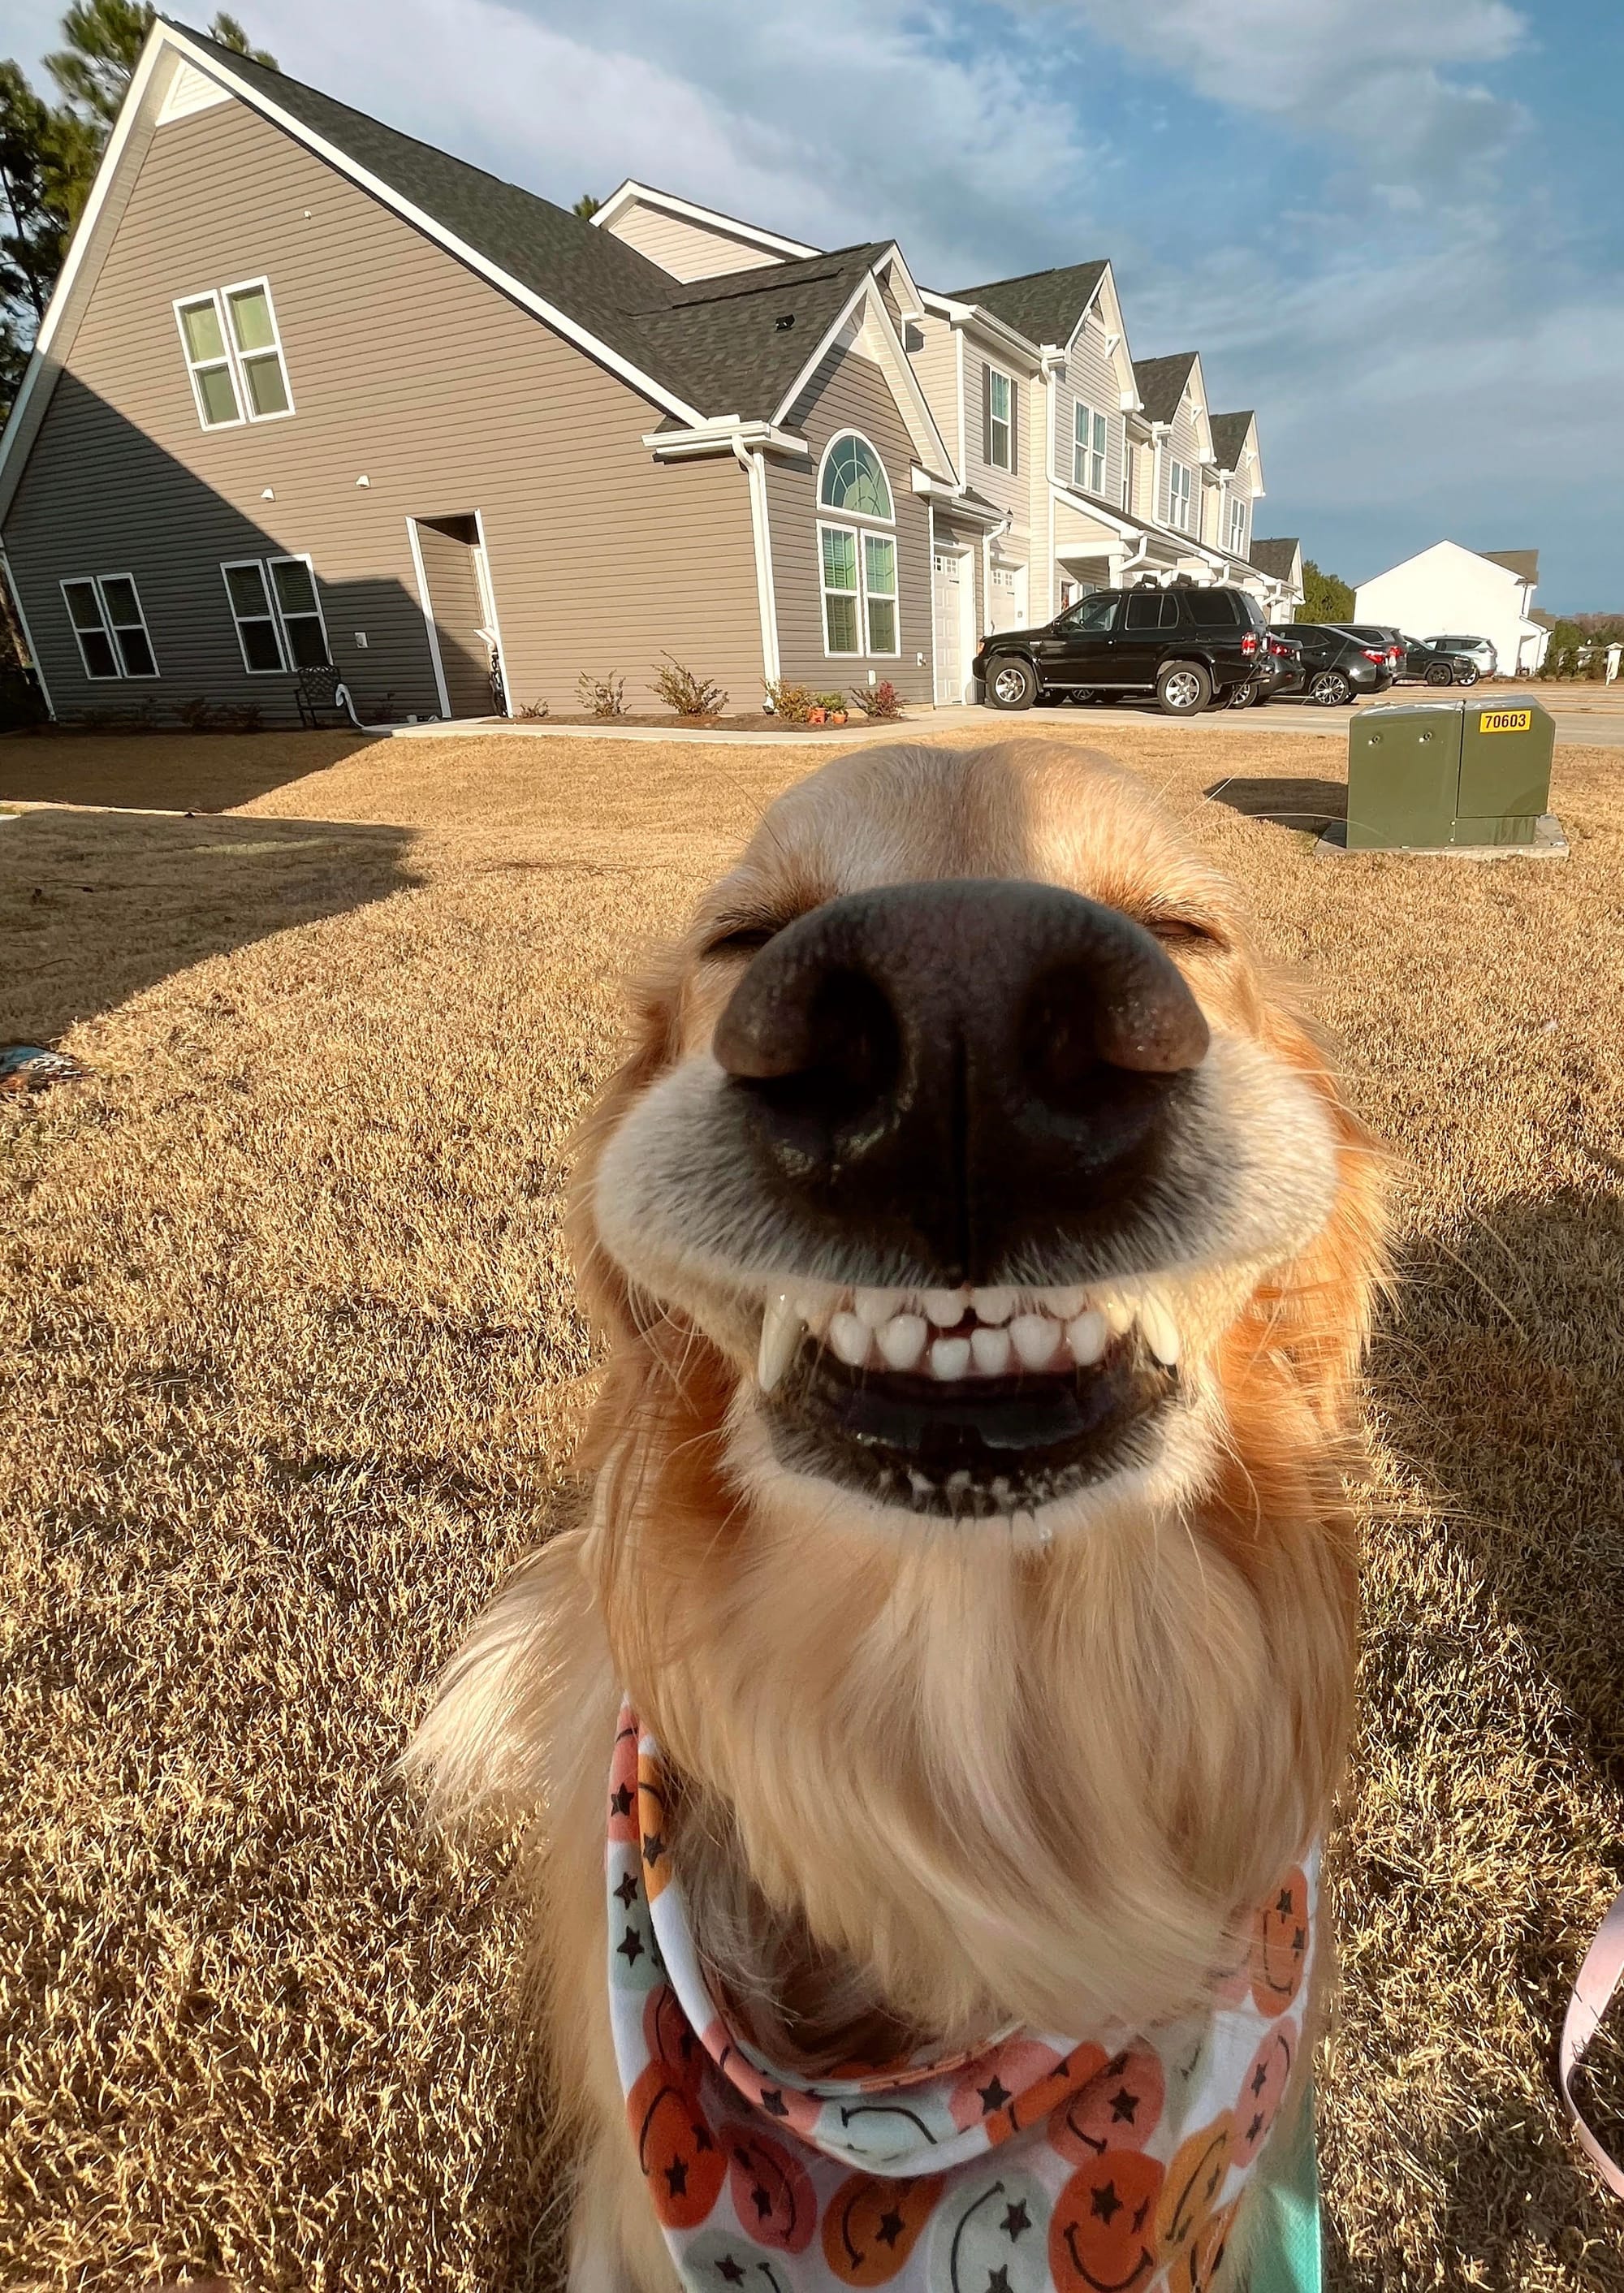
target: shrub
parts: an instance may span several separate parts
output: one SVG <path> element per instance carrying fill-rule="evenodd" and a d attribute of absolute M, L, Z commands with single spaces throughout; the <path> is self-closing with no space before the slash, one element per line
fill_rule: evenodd
<path fill-rule="evenodd" d="M 602 719 L 622 717 L 626 713 L 624 700 L 624 678 L 613 676 L 596 678 L 583 671 L 577 679 L 577 689 L 582 706 L 596 717 Z"/>
<path fill-rule="evenodd" d="M 848 703 L 844 694 L 838 692 L 818 693 L 816 704 L 823 709 L 826 714 L 833 713 L 847 714 Z"/>
<path fill-rule="evenodd" d="M 654 682 L 656 693 L 680 717 L 693 718 L 717 717 L 727 705 L 729 694 L 710 680 L 700 677 L 666 653 L 663 665 L 654 671 Z"/>
<path fill-rule="evenodd" d="M 550 705 L 544 698 L 519 705 L 516 713 L 517 717 L 522 720 L 539 721 L 547 718 L 550 713 Z"/>
<path fill-rule="evenodd" d="M 900 700 L 894 685 L 889 680 L 882 680 L 873 686 L 856 686 L 850 689 L 850 697 L 858 711 L 869 720 L 896 720 L 902 715 Z"/>
<path fill-rule="evenodd" d="M 816 697 L 809 687 L 780 679 L 767 685 L 766 692 L 770 712 L 789 724 L 806 724 L 812 709 L 817 704 Z"/>

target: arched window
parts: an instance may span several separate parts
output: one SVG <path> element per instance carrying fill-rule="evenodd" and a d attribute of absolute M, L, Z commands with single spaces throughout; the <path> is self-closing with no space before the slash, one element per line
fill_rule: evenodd
<path fill-rule="evenodd" d="M 825 455 L 820 488 L 821 506 L 844 514 L 893 521 L 893 509 L 890 491 L 882 464 L 873 448 L 857 433 L 847 433 L 834 439 Z"/>

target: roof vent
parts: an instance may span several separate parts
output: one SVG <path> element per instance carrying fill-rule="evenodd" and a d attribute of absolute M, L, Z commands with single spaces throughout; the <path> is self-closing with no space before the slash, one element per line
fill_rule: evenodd
<path fill-rule="evenodd" d="M 775 331 L 787 331 L 793 328 L 795 320 L 793 312 L 787 312 L 779 315 L 775 320 Z"/>

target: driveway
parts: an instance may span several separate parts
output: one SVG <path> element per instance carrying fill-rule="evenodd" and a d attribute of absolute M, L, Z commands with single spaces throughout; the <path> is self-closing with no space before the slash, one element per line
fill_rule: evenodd
<path fill-rule="evenodd" d="M 1511 700 L 1539 700 L 1555 719 L 1557 742 L 1624 749 L 1624 685 L 1530 689 L 1529 685 L 1485 681 L 1466 693 L 1441 694 L 1423 687 L 1405 687 L 1342 708 L 1327 709 L 1287 699 L 1242 712 L 1212 711 L 1191 722 L 1207 729 L 1244 725 L 1260 733 L 1285 733 L 1345 738 L 1348 719 L 1357 711 L 1451 697 L 1498 706 Z M 1150 699 L 1065 711 L 1066 721 L 1100 725 L 1167 721 Z M 978 706 L 965 706 L 932 711 L 931 725 L 959 719 L 984 724 L 1000 714 Z"/>

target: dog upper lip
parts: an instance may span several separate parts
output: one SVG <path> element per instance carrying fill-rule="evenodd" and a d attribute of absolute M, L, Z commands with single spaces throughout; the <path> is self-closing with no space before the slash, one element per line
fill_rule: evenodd
<path fill-rule="evenodd" d="M 1152 1284 L 1092 1284 L 1019 1291 L 1011 1286 L 910 1291 L 807 1285 L 769 1292 L 763 1309 L 757 1364 L 758 1384 L 766 1395 L 779 1384 L 808 1331 L 850 1369 L 930 1375 L 942 1383 L 1096 1365 L 1112 1337 L 1124 1334 L 1137 1322 L 1149 1352 L 1166 1368 L 1176 1365 L 1181 1349 L 1177 1322 L 1164 1295 Z"/>

